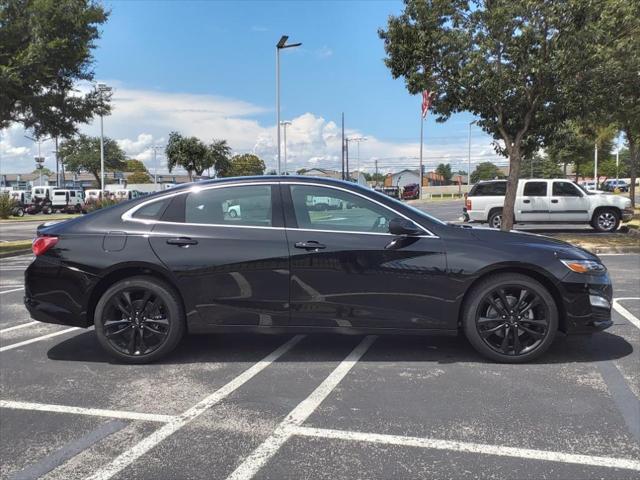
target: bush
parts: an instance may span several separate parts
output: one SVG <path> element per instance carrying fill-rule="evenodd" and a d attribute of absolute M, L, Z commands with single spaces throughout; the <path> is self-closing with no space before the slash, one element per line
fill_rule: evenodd
<path fill-rule="evenodd" d="M 6 192 L 0 193 L 0 218 L 5 219 L 12 215 L 13 209 L 16 205 L 15 200 Z"/>
<path fill-rule="evenodd" d="M 102 199 L 86 201 L 85 208 L 87 212 L 92 212 L 100 209 L 109 207 L 114 205 L 118 203 L 115 199 L 107 198 Z"/>

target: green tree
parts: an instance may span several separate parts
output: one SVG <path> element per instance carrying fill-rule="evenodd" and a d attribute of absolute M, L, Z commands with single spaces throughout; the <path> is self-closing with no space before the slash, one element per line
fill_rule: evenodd
<path fill-rule="evenodd" d="M 41 175 L 51 177 L 55 175 L 55 173 L 48 168 L 47 167 L 43 167 L 42 169 L 37 168 L 32 171 L 32 174 L 39 175 Z"/>
<path fill-rule="evenodd" d="M 563 171 L 559 164 L 549 157 L 538 154 L 533 154 L 535 155 L 523 158 L 520 174 L 520 178 L 543 178 L 547 179 L 564 177 Z"/>
<path fill-rule="evenodd" d="M 254 154 L 242 154 L 232 157 L 231 162 L 231 167 L 228 176 L 242 176 L 263 175 L 266 168 L 264 161 Z"/>
<path fill-rule="evenodd" d="M 452 173 L 451 166 L 449 163 L 445 164 L 444 163 L 440 163 L 437 167 L 435 171 L 436 174 L 441 175 L 444 179 L 445 183 L 449 183 L 450 182 L 453 175 Z"/>
<path fill-rule="evenodd" d="M 214 159 L 209 149 L 202 141 L 195 137 L 184 137 L 175 131 L 170 133 L 169 140 L 165 149 L 168 168 L 170 172 L 176 167 L 180 167 L 187 171 L 190 181 L 192 181 L 194 173 L 199 176 L 206 170 L 214 166 Z"/>
<path fill-rule="evenodd" d="M 96 179 L 97 184 L 100 185 L 100 169 L 101 165 L 100 154 L 100 138 L 81 134 L 73 138 L 62 142 L 60 146 L 59 153 L 61 160 L 67 171 L 79 173 L 84 171 L 93 174 Z M 105 137 L 104 140 L 104 155 L 105 171 L 121 171 L 125 166 L 126 156 L 115 140 Z"/>
<path fill-rule="evenodd" d="M 394 78 L 403 77 L 410 93 L 417 94 L 425 89 L 434 92 L 432 106 L 438 121 L 444 121 L 456 112 L 467 111 L 478 117 L 477 124 L 496 140 L 496 150 L 510 159 L 510 172 L 504 206 L 502 228 L 509 231 L 513 224 L 513 210 L 522 157 L 531 154 L 540 148 L 544 134 L 569 116 L 574 106 L 564 104 L 564 93 L 572 88 L 579 73 L 585 70 L 588 58 L 578 55 L 584 41 L 583 24 L 593 19 L 598 10 L 590 3 L 570 0 L 564 2 L 544 1 L 440 1 L 406 0 L 402 14 L 388 18 L 387 30 L 380 30 L 379 35 L 384 41 L 387 57 L 385 61 Z"/>
<path fill-rule="evenodd" d="M 130 172 L 141 172 L 148 173 L 148 170 L 142 161 L 135 159 L 127 159 L 125 162 L 125 171 Z"/>
<path fill-rule="evenodd" d="M 209 147 L 209 151 L 214 163 L 217 177 L 223 177 L 230 176 L 229 171 L 231 167 L 230 160 L 231 149 L 225 140 L 213 140 Z"/>
<path fill-rule="evenodd" d="M 475 170 L 471 173 L 471 182 L 475 183 L 482 180 L 490 180 L 498 178 L 503 178 L 502 173 L 496 165 L 490 162 L 482 162 L 476 166 Z"/>
<path fill-rule="evenodd" d="M 144 171 L 135 171 L 127 177 L 127 183 L 132 184 L 143 184 L 152 183 L 152 179 L 148 172 Z"/>
<path fill-rule="evenodd" d="M 4 128 L 14 121 L 34 130 L 37 137 L 45 135 L 69 137 L 77 132 L 77 124 L 87 122 L 102 104 L 97 93 L 93 91 L 81 95 L 75 87 L 78 81 L 92 81 L 94 76 L 92 51 L 100 34 L 100 26 L 106 22 L 109 14 L 99 3 L 91 0 L 0 0 L 0 128 Z"/>

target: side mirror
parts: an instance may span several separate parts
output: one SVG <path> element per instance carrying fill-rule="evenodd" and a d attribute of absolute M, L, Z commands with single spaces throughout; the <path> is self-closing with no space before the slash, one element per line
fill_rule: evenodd
<path fill-rule="evenodd" d="M 397 217 L 389 220 L 389 233 L 396 235 L 402 235 L 411 236 L 420 235 L 423 231 L 413 222 L 403 218 Z"/>

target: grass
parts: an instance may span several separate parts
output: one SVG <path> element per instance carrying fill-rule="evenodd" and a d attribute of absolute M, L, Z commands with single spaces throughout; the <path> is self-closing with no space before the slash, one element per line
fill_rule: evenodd
<path fill-rule="evenodd" d="M 32 242 L 32 240 L 17 240 L 19 241 L 0 242 L 0 254 L 4 254 L 26 250 L 30 250 Z"/>
<path fill-rule="evenodd" d="M 37 214 L 33 215 L 25 215 L 22 217 L 12 217 L 5 219 L 0 220 L 0 224 L 5 223 L 27 222 L 30 221 L 39 221 L 44 222 L 58 220 L 64 220 L 73 218 L 78 216 L 81 214 L 51 214 L 47 215 L 43 214 Z"/>

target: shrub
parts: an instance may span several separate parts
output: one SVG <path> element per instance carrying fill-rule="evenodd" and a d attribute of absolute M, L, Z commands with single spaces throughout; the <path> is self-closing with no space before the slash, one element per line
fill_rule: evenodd
<path fill-rule="evenodd" d="M 104 199 L 92 200 L 86 201 L 85 208 L 87 212 L 92 212 L 100 209 L 109 207 L 114 205 L 118 203 L 115 199 L 109 198 L 102 198 Z"/>
<path fill-rule="evenodd" d="M 11 197 L 9 193 L 5 192 L 0 193 L 0 218 L 5 219 L 12 215 L 12 211 L 16 204 L 15 200 Z"/>

